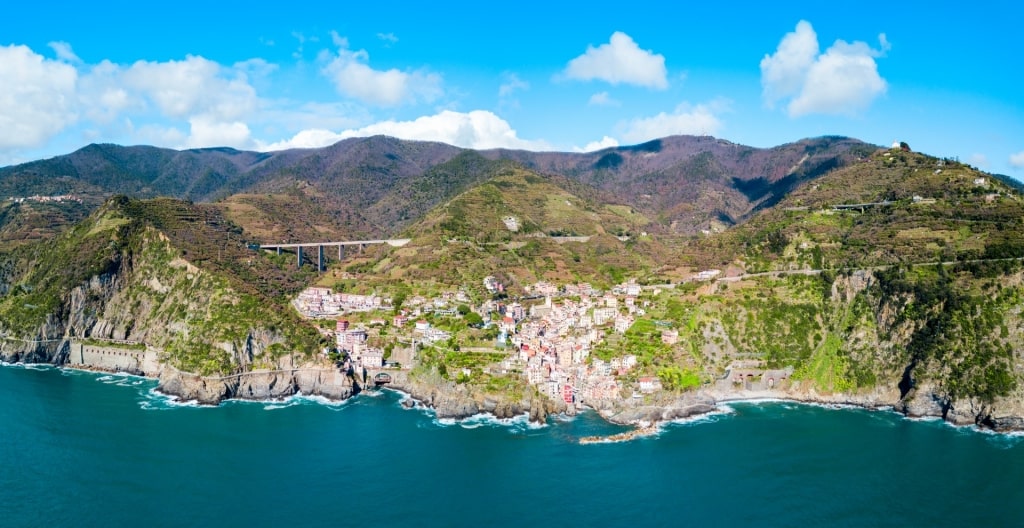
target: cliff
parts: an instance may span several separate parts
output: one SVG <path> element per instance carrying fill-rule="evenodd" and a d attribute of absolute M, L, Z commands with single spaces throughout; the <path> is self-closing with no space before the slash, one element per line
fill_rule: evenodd
<path fill-rule="evenodd" d="M 219 271 L 217 266 L 198 267 L 184 257 L 189 253 L 176 245 L 146 217 L 160 212 L 152 209 L 164 206 L 161 201 L 140 205 L 115 198 L 89 219 L 52 242 L 9 256 L 8 294 L 0 298 L 0 359 L 11 362 L 67 363 L 160 376 L 162 365 L 208 377 L 240 374 L 254 369 L 277 370 L 311 362 L 324 340 L 315 329 L 284 306 Z M 344 393 L 341 382 L 309 380 L 305 374 L 296 374 L 295 379 L 282 384 L 316 391 Z M 70 356 L 75 343 L 91 343 L 92 348 L 113 347 L 112 354 L 92 354 L 87 361 L 81 350 L 74 362 Z M 237 386 L 237 394 L 274 394 L 277 390 L 264 390 L 254 377 L 250 386 Z M 139 349 L 152 351 L 144 367 L 123 362 Z M 202 394 L 218 393 L 213 384 Z M 118 346 L 128 356 L 118 356 Z M 340 387 L 336 389 L 324 388 L 325 384 Z"/>
<path fill-rule="evenodd" d="M 226 399 L 267 400 L 281 399 L 296 394 L 321 396 L 333 400 L 344 400 L 354 395 L 359 389 L 349 376 L 333 367 L 303 366 L 298 368 L 275 370 L 257 370 L 223 377 L 203 376 L 183 372 L 173 367 L 164 368 L 159 377 L 158 390 L 175 396 L 184 401 L 196 401 L 202 404 L 215 405 Z"/>

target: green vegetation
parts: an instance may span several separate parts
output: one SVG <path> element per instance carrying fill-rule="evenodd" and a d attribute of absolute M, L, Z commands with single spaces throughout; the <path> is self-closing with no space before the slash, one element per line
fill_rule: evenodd
<path fill-rule="evenodd" d="M 701 382 L 699 374 L 693 371 L 673 366 L 660 368 L 657 373 L 664 389 L 674 391 L 682 391 L 700 386 Z"/>

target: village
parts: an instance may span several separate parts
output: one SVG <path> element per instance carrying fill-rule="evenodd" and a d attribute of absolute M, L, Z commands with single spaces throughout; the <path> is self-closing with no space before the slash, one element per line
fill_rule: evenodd
<path fill-rule="evenodd" d="M 603 359 L 591 353 L 613 336 L 626 334 L 666 286 L 641 286 L 633 279 L 603 292 L 586 283 L 558 285 L 543 281 L 525 287 L 525 295 L 514 300 L 504 296 L 504 287 L 496 277 L 486 277 L 482 285 L 492 298 L 475 305 L 465 289 L 444 292 L 430 298 L 415 296 L 402 300 L 397 310 L 391 299 L 375 295 L 336 293 L 325 287 L 306 288 L 292 303 L 304 317 L 322 320 L 321 333 L 334 339 L 335 348 L 322 350 L 323 355 L 333 357 L 342 368 L 358 372 L 414 368 L 418 363 L 418 347 L 429 346 L 454 354 L 471 354 L 493 359 L 485 364 L 448 373 L 452 379 L 466 380 L 477 374 L 518 377 L 548 397 L 578 407 L 625 398 L 641 398 L 663 390 L 661 379 L 652 372 L 638 372 L 638 356 L 627 353 Z M 454 320 L 488 331 L 495 338 L 484 346 L 460 346 L 450 324 L 443 329 L 430 322 Z M 733 372 L 716 383 L 748 385 L 763 372 L 756 360 L 728 369 Z M 666 322 L 660 330 L 661 343 L 670 347 L 679 343 L 679 331 Z M 695 274 L 690 280 L 705 283 L 719 276 L 721 270 L 706 270 Z M 788 377 L 788 372 L 772 373 L 771 385 Z"/>

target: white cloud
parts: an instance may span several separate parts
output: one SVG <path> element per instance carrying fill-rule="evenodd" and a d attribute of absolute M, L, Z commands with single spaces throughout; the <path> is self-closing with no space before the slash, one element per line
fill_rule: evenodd
<path fill-rule="evenodd" d="M 543 141 L 525 140 L 518 137 L 516 132 L 507 122 L 491 112 L 479 110 L 465 113 L 446 110 L 434 115 L 421 117 L 411 121 L 384 121 L 360 128 L 347 130 L 337 133 L 321 129 L 307 130 L 300 132 L 290 139 L 270 144 L 260 144 L 260 150 L 268 151 L 295 148 L 314 148 L 326 146 L 347 138 L 386 135 L 408 140 L 436 141 L 466 148 L 479 149 L 504 148 L 531 150 L 551 150 L 550 145 Z"/>
<path fill-rule="evenodd" d="M 671 114 L 663 112 L 651 117 L 634 119 L 619 126 L 623 131 L 621 135 L 625 141 L 639 143 L 671 135 L 716 135 L 721 131 L 723 124 L 716 113 L 727 110 L 727 103 L 723 101 L 714 101 L 710 103 L 692 106 L 687 103 L 680 104 Z"/>
<path fill-rule="evenodd" d="M 666 89 L 668 85 L 664 56 L 649 50 L 642 50 L 631 37 L 622 32 L 615 32 L 608 43 L 597 47 L 589 46 L 584 54 L 571 60 L 563 73 L 566 78 L 581 80 L 602 80 L 615 85 L 623 83 L 658 89 Z"/>
<path fill-rule="evenodd" d="M 185 148 L 197 148 L 217 146 L 225 146 L 243 149 L 253 147 L 249 128 L 245 123 L 237 121 L 231 122 L 223 122 L 204 116 L 197 116 L 190 119 L 190 134 L 185 143 Z"/>
<path fill-rule="evenodd" d="M 78 87 L 78 96 L 86 118 L 101 125 L 113 122 L 124 112 L 129 109 L 141 110 L 145 108 L 145 102 L 141 95 L 130 91 L 123 84 L 123 68 L 106 60 L 94 66 L 81 77 Z"/>
<path fill-rule="evenodd" d="M 178 148 L 229 146 L 244 148 L 252 146 L 249 129 L 245 121 L 253 117 L 264 104 L 248 81 L 249 77 L 269 76 L 277 67 L 261 59 L 252 59 L 227 67 L 199 56 L 187 56 L 184 60 L 160 62 L 139 61 L 129 66 L 122 66 L 105 61 L 89 69 L 83 68 L 78 97 L 87 119 L 102 125 L 113 123 L 123 114 L 130 113 L 133 118 L 151 122 L 137 128 L 133 125 L 121 128 L 135 138 L 150 141 L 157 145 Z M 166 122 L 169 120 L 189 123 L 190 134 L 182 139 L 180 130 Z"/>
<path fill-rule="evenodd" d="M 975 153 L 971 155 L 969 160 L 971 164 L 977 167 L 984 169 L 989 166 L 989 161 L 986 155 L 979 153 Z"/>
<path fill-rule="evenodd" d="M 214 117 L 224 121 L 233 121 L 254 111 L 257 105 L 256 91 L 244 78 L 214 62 L 201 57 L 188 55 L 184 61 L 151 62 L 138 61 L 124 72 L 123 81 L 126 86 L 143 94 L 157 105 L 163 114 L 176 118 L 187 118 L 199 114 Z"/>
<path fill-rule="evenodd" d="M 80 58 L 74 53 L 70 44 L 63 41 L 48 42 L 48 46 L 53 49 L 58 59 L 67 62 L 77 64 L 82 62 Z"/>
<path fill-rule="evenodd" d="M 592 106 L 619 106 L 622 104 L 617 100 L 613 99 L 607 91 L 594 93 L 589 99 L 588 104 Z"/>
<path fill-rule="evenodd" d="M 397 43 L 399 39 L 394 33 L 390 32 L 388 33 L 377 33 L 377 38 L 388 43 Z"/>
<path fill-rule="evenodd" d="M 522 80 L 514 73 L 507 73 L 503 75 L 505 80 L 499 87 L 499 97 L 507 97 L 518 91 L 526 90 L 530 88 L 530 84 L 527 82 Z"/>
<path fill-rule="evenodd" d="M 779 45 L 775 54 L 762 58 L 760 65 L 762 76 L 761 80 L 766 101 L 770 106 L 781 99 L 797 95 L 801 90 L 807 73 L 819 54 L 819 47 L 816 34 L 810 23 L 802 20 L 797 25 L 795 31 L 785 35 Z"/>
<path fill-rule="evenodd" d="M 397 69 L 375 70 L 368 65 L 369 55 L 365 50 L 353 51 L 347 48 L 347 40 L 334 33 L 334 40 L 339 49 L 336 55 L 321 70 L 334 84 L 339 93 L 373 105 L 382 106 L 396 106 L 420 101 L 433 102 L 443 94 L 441 75 L 423 69 L 412 71 L 402 71 Z"/>
<path fill-rule="evenodd" d="M 39 146 L 77 120 L 75 93 L 78 76 L 77 70 L 69 64 L 44 58 L 25 46 L 10 45 L 0 48 L 0 101 L 0 149 L 30 148 Z"/>
<path fill-rule="evenodd" d="M 1024 169 L 1024 151 L 1023 151 L 1013 154 L 1009 158 L 1009 162 L 1011 166 L 1017 169 Z"/>
<path fill-rule="evenodd" d="M 848 43 L 839 39 L 823 53 L 819 53 L 819 46 L 816 34 L 808 21 L 800 21 L 794 31 L 785 35 L 774 54 L 765 56 L 760 63 L 764 99 L 769 108 L 779 101 L 788 100 L 787 111 L 791 117 L 813 114 L 854 115 L 862 111 L 887 90 L 887 82 L 879 75 L 875 59 L 881 57 L 891 47 L 883 33 L 879 37 L 881 50 L 876 50 L 863 42 Z"/>
<path fill-rule="evenodd" d="M 589 142 L 583 147 L 574 147 L 573 150 L 577 152 L 591 152 L 607 148 L 619 146 L 620 143 L 614 138 L 607 136 L 603 136 L 600 140 Z"/>

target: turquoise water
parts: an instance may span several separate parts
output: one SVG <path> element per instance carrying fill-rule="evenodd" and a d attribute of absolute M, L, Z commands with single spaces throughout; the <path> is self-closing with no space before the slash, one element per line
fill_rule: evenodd
<path fill-rule="evenodd" d="M 0 526 L 319 526 L 524 526 L 541 525 L 598 526 L 752 526 L 1024 526 L 1024 438 L 979 433 L 934 422 L 909 421 L 891 413 L 849 409 L 837 410 L 783 403 L 735 404 L 730 412 L 691 423 L 669 426 L 657 437 L 619 444 L 577 445 L 578 437 L 621 431 L 590 413 L 535 429 L 519 419 L 502 425 L 483 418 L 459 424 L 439 424 L 427 411 L 402 409 L 399 394 L 385 392 L 337 405 L 297 398 L 275 404 L 232 402 L 217 408 L 180 407 L 153 393 L 153 381 L 45 368 L 1 367 L 0 378 Z"/>

